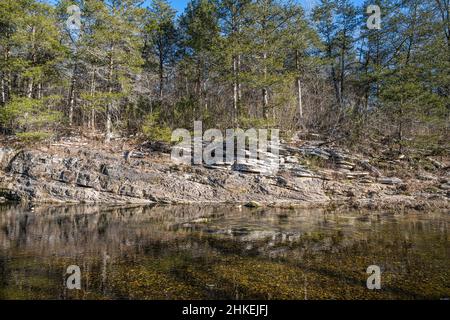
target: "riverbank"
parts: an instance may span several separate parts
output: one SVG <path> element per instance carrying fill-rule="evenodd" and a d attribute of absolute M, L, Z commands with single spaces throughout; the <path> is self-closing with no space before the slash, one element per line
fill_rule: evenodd
<path fill-rule="evenodd" d="M 229 203 L 254 206 L 299 207 L 330 206 L 339 205 L 371 208 L 398 207 L 425 209 L 432 207 L 449 208 L 449 170 L 444 158 L 437 160 L 429 157 L 419 161 L 402 156 L 397 158 L 375 157 L 354 153 L 336 146 L 324 146 L 314 141 L 299 141 L 283 145 L 280 151 L 281 161 L 280 170 L 274 175 L 261 174 L 258 167 L 239 167 L 228 164 L 213 166 L 196 166 L 177 164 L 171 161 L 169 146 L 151 143 L 137 144 L 124 140 L 117 141 L 107 146 L 79 137 L 63 139 L 54 143 L 30 147 L 3 142 L 0 146 L 0 196 L 3 200 L 39 203 L 149 204 L 154 203 L 174 204 L 210 203 Z"/>

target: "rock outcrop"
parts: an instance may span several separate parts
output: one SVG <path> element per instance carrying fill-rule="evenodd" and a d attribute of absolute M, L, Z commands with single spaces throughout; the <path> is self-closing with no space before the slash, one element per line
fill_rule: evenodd
<path fill-rule="evenodd" d="M 8 199 L 37 202 L 124 203 L 148 203 L 157 202 L 180 203 L 203 202 L 242 202 L 257 201 L 262 202 L 273 201 L 300 202 L 304 201 L 321 203 L 329 200 L 323 191 L 321 179 L 313 178 L 300 180 L 293 178 L 290 182 L 296 188 L 280 185 L 275 177 L 229 170 L 216 170 L 198 166 L 189 166 L 170 163 L 170 159 L 167 155 L 161 159 L 125 159 L 121 156 L 92 151 L 88 149 L 82 148 L 77 150 L 67 149 L 64 153 L 52 154 L 36 150 L 24 150 L 17 152 L 8 152 L 9 161 L 3 161 L 1 180 L 0 185 L 2 196 Z M 3 151 L 4 157 L 7 151 Z"/>
<path fill-rule="evenodd" d="M 312 206 L 329 204 L 330 202 L 369 206 L 380 203 L 407 203 L 413 206 L 420 202 L 434 198 L 448 206 L 448 182 L 443 180 L 436 189 L 441 191 L 432 195 L 423 192 L 405 193 L 405 182 L 395 177 L 383 177 L 382 172 L 367 160 L 353 157 L 335 149 L 310 146 L 299 147 L 285 146 L 280 150 L 281 158 L 279 170 L 271 175 L 266 161 L 262 168 L 258 161 L 244 165 L 227 163 L 204 166 L 183 165 L 171 162 L 168 148 L 164 146 L 141 147 L 133 151 L 115 151 L 91 148 L 87 145 L 60 144 L 44 148 L 17 150 L 0 146 L 0 199 L 41 203 L 103 203 L 107 204 L 186 203 L 253 203 L 285 206 L 298 205 Z M 306 159 L 313 157 L 329 163 L 325 168 L 311 167 Z M 428 182 L 439 183 L 438 179 Z"/>

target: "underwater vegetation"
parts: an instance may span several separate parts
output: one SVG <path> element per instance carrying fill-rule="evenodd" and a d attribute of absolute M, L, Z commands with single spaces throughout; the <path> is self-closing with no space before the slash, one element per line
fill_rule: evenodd
<path fill-rule="evenodd" d="M 239 210 L 227 207 L 204 208 L 180 207 L 97 209 L 79 207 L 48 209 L 33 213 L 23 208 L 2 206 L 0 210 L 0 299 L 301 299 L 440 299 L 450 297 L 450 242 L 448 234 L 449 214 L 444 212 L 425 213 L 405 212 L 349 212 L 290 209 Z M 369 265 L 379 265 L 382 271 L 382 290 L 369 290 L 366 286 L 367 275 L 366 270 Z M 66 285 L 68 265 L 79 265 L 81 272 L 81 290 L 69 290 Z"/>

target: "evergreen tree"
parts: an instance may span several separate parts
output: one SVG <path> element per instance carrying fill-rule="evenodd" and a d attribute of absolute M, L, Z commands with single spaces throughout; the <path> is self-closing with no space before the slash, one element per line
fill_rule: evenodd
<path fill-rule="evenodd" d="M 203 113 L 208 112 L 207 87 L 207 81 L 211 74 L 211 67 L 216 57 L 217 47 L 219 36 L 218 14 L 216 4 L 210 0 L 192 0 L 179 20 L 183 59 L 182 63 L 185 70 L 185 77 L 194 84 L 194 89 L 188 94 L 195 97 L 193 114 L 195 118 L 200 114 L 198 108 L 203 107 Z"/>
<path fill-rule="evenodd" d="M 175 23 L 176 12 L 175 11 L 166 0 L 153 0 L 150 7 L 145 28 L 145 43 L 144 54 L 149 68 L 152 69 L 155 64 L 158 72 L 159 80 L 159 99 L 163 102 L 164 94 L 164 84 L 168 68 L 173 68 L 176 57 L 177 33 Z"/>
<path fill-rule="evenodd" d="M 355 7 L 347 0 L 321 0 L 319 6 L 314 10 L 313 15 L 316 22 L 318 31 L 321 36 L 324 43 L 324 50 L 323 55 L 326 59 L 329 65 L 330 71 L 330 76 L 335 92 L 336 100 L 336 104 L 341 110 L 346 104 L 347 76 L 352 65 L 355 60 L 354 52 L 355 35 L 357 23 Z"/>
<path fill-rule="evenodd" d="M 219 2 L 219 22 L 223 39 L 220 50 L 221 58 L 220 62 L 222 66 L 220 73 L 221 77 L 225 78 L 225 81 L 231 85 L 232 89 L 232 108 L 233 120 L 236 125 L 239 115 L 239 110 L 242 98 L 242 84 L 241 73 L 242 61 L 245 50 L 245 46 L 249 44 L 249 39 L 243 31 L 248 27 L 250 12 L 249 12 L 251 0 L 223 0 Z"/>
<path fill-rule="evenodd" d="M 289 22 L 297 13 L 293 7 L 274 0 L 259 0 L 254 2 L 249 10 L 251 13 L 251 24 L 244 31 L 251 41 L 246 54 L 249 60 L 247 60 L 249 66 L 243 76 L 250 86 L 261 92 L 260 99 L 262 107 L 262 115 L 265 120 L 269 120 L 269 112 L 272 111 L 272 116 L 275 108 L 275 101 L 270 102 L 270 94 L 282 89 L 291 80 L 286 77 L 284 65 L 285 61 L 285 40 L 288 35 L 289 31 L 287 27 Z"/>
<path fill-rule="evenodd" d="M 59 66 L 66 56 L 66 51 L 60 40 L 60 34 L 57 24 L 55 10 L 52 6 L 32 0 L 23 0 L 17 1 L 7 0 L 0 3 L 0 23 L 2 30 L 0 37 L 2 56 L 2 103 L 6 105 L 1 111 L 2 125 L 13 131 L 19 131 L 38 130 L 41 126 L 25 125 L 34 119 L 40 124 L 42 122 L 35 119 L 47 119 L 56 121 L 56 118 L 46 116 L 52 113 L 51 107 L 55 106 L 51 104 L 46 106 L 42 104 L 43 95 L 51 95 L 53 86 L 61 80 Z M 52 100 L 58 100 L 57 96 Z"/>
<path fill-rule="evenodd" d="M 85 38 L 85 51 L 88 59 L 93 62 L 98 74 L 99 82 L 96 87 L 100 92 L 95 95 L 96 98 L 106 102 L 105 118 L 105 141 L 109 142 L 112 135 L 112 118 L 115 114 L 118 119 L 123 105 L 127 103 L 128 96 L 131 92 L 136 75 L 140 73 L 143 62 L 141 52 L 143 44 L 140 35 L 144 10 L 139 7 L 140 0 L 113 0 L 105 1 L 93 0 L 86 3 L 86 11 L 89 15 L 89 19 L 93 20 L 88 34 Z"/>

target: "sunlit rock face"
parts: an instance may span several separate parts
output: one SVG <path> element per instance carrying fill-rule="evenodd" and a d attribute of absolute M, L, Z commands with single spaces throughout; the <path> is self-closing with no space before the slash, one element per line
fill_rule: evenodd
<path fill-rule="evenodd" d="M 266 163 L 260 159 L 245 162 L 242 166 L 235 161 L 212 164 L 187 165 L 174 162 L 169 154 L 151 149 L 144 144 L 138 147 L 139 151 L 108 151 L 104 149 L 73 145 L 44 147 L 37 149 L 16 150 L 0 147 L 0 203 L 9 200 L 36 203 L 58 203 L 121 204 L 199 204 L 226 203 L 242 204 L 253 202 L 266 206 L 291 206 L 314 207 L 335 204 L 363 208 L 386 208 L 399 207 L 420 208 L 433 207 L 448 208 L 448 179 L 434 175 L 424 179 L 419 171 L 417 179 L 400 179 L 392 176 L 384 177 L 384 173 L 361 155 L 349 153 L 337 148 L 306 144 L 300 146 L 282 145 L 276 158 Z M 380 163 L 385 167 L 389 167 L 390 163 Z"/>
<path fill-rule="evenodd" d="M 51 299 L 144 298 L 149 299 L 218 298 L 303 299 L 307 299 L 360 298 L 427 298 L 438 299 L 449 295 L 447 283 L 450 278 L 448 267 L 450 261 L 449 214 L 444 212 L 431 212 L 427 214 L 412 212 L 343 211 L 261 208 L 247 208 L 239 206 L 183 206 L 125 207 L 77 206 L 39 207 L 0 205 L 0 297 L 5 298 L 46 298 Z M 368 293 L 365 283 L 367 266 L 379 264 L 383 271 L 384 291 Z M 68 290 L 64 285 L 66 268 L 70 265 L 79 265 L 82 273 L 82 290 L 76 292 Z"/>
<path fill-rule="evenodd" d="M 165 158 L 159 162 L 154 159 L 126 159 L 119 155 L 112 155 L 104 152 L 85 149 L 75 149 L 49 153 L 34 150 L 17 151 L 13 157 L 9 157 L 0 171 L 2 178 L 0 185 L 1 195 L 12 200 L 19 200 L 38 203 L 96 203 L 119 204 L 182 203 L 241 203 L 251 201 L 260 201 L 266 203 L 305 203 L 322 204 L 330 200 L 325 194 L 321 179 L 311 174 L 298 181 L 293 179 L 288 186 L 277 184 L 277 176 L 227 170 L 212 169 L 205 166 L 189 166 L 177 165 Z"/>

